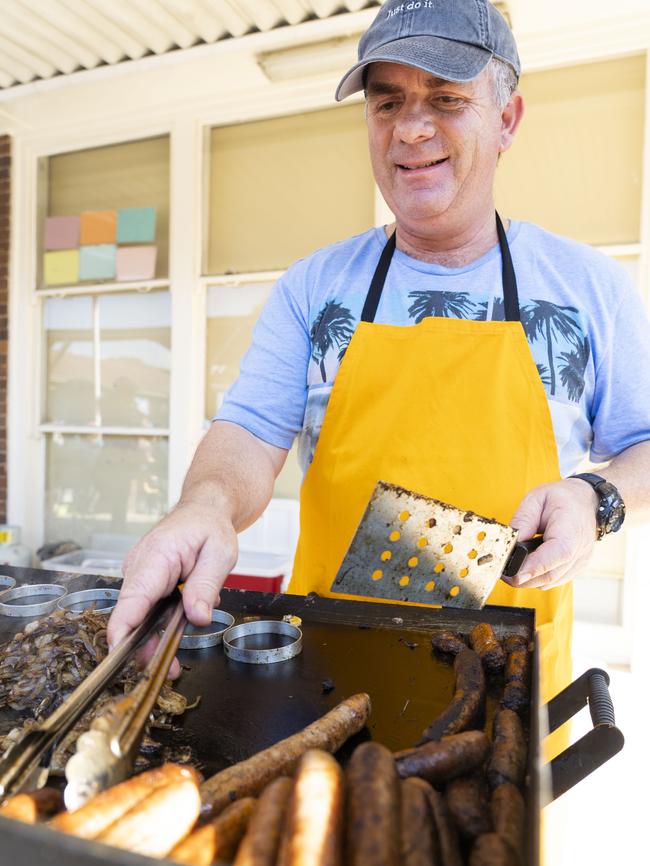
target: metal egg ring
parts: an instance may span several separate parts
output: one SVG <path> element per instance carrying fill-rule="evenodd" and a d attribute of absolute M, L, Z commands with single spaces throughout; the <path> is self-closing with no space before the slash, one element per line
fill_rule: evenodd
<path fill-rule="evenodd" d="M 228 657 L 234 660 L 254 664 L 269 664 L 288 660 L 299 654 L 302 650 L 302 632 L 298 627 L 283 621 L 268 620 L 264 621 L 253 621 L 239 624 L 228 629 L 223 637 L 224 651 Z M 280 647 L 265 649 L 240 647 L 234 646 L 233 642 L 243 637 L 261 634 L 276 634 L 288 636 L 293 638 L 293 642 Z"/>
<path fill-rule="evenodd" d="M 6 588 L 4 589 L 9 589 L 13 588 L 16 584 L 16 580 L 12 577 L 8 575 L 0 574 L 0 586 Z"/>
<path fill-rule="evenodd" d="M 194 629 L 195 627 L 191 625 L 187 626 L 179 645 L 179 649 L 198 649 L 218 645 L 222 640 L 223 635 L 234 622 L 234 617 L 229 613 L 215 607 L 212 611 L 211 623 L 219 623 L 222 627 L 209 632 L 200 633 L 188 632 L 188 628 Z"/>
<path fill-rule="evenodd" d="M 91 607 L 93 601 L 103 601 L 107 603 L 99 607 L 95 607 L 95 612 L 101 614 L 108 613 L 114 609 L 119 595 L 119 590 L 110 588 L 94 588 L 72 592 L 57 600 L 57 608 L 61 610 L 69 610 L 80 612 Z"/>
<path fill-rule="evenodd" d="M 16 617 L 31 617 L 50 613 L 55 610 L 59 599 L 66 595 L 67 590 L 63 586 L 56 584 L 24 584 L 0 592 L 0 615 Z M 38 603 L 18 604 L 8 603 L 17 599 L 39 595 L 50 596 L 50 600 Z"/>

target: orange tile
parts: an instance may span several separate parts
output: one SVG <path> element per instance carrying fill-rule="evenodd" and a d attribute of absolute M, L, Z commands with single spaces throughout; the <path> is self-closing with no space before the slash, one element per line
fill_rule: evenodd
<path fill-rule="evenodd" d="M 116 210 L 108 210 L 104 211 L 82 212 L 80 222 L 80 245 L 89 245 L 109 243 L 114 243 L 116 239 L 116 234 L 117 214 Z"/>

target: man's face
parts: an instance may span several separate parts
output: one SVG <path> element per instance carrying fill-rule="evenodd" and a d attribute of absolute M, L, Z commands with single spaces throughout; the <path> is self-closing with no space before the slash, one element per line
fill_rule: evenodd
<path fill-rule="evenodd" d="M 369 68 L 367 83 L 367 112 L 370 152 L 375 178 L 386 201 L 400 224 L 414 228 L 436 218 L 449 216 L 454 223 L 468 219 L 490 201 L 498 154 L 511 143 L 504 138 L 502 112 L 496 105 L 490 73 L 486 69 L 473 81 L 462 83 L 444 81 L 415 68 L 393 63 L 372 63 Z"/>

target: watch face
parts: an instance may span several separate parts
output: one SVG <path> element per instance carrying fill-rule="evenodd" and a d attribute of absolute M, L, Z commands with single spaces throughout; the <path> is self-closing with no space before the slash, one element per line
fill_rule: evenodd
<path fill-rule="evenodd" d="M 604 534 L 618 531 L 623 523 L 625 516 L 625 506 L 623 501 L 615 486 L 607 482 L 602 482 L 597 489 L 601 499 L 598 509 L 597 518 L 598 525 Z"/>

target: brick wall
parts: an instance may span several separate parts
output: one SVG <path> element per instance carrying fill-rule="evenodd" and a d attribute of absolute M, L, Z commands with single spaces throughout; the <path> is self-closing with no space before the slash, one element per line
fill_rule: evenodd
<path fill-rule="evenodd" d="M 8 377 L 8 300 L 10 217 L 10 189 L 11 137 L 0 135 L 0 523 L 6 522 L 7 494 L 7 399 Z"/>

